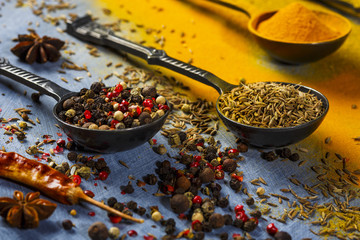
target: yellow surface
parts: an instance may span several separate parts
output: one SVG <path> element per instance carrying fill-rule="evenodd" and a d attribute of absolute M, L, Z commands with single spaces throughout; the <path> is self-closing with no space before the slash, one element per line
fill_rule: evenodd
<path fill-rule="evenodd" d="M 353 169 L 360 168 L 360 145 L 352 139 L 360 135 L 360 47 L 359 43 L 360 35 L 360 20 L 346 16 L 352 21 L 352 32 L 342 47 L 335 53 L 315 63 L 297 66 L 281 64 L 268 57 L 265 52 L 258 47 L 251 35 L 247 30 L 248 17 L 244 14 L 203 0 L 185 0 L 181 1 L 171 0 L 100 0 L 94 3 L 101 8 L 109 8 L 112 12 L 109 18 L 129 20 L 137 30 L 124 36 L 131 40 L 136 41 L 146 40 L 145 45 L 161 48 L 160 44 L 155 40 L 165 38 L 163 48 L 168 55 L 183 61 L 193 60 L 192 64 L 209 71 L 229 82 L 236 84 L 241 78 L 245 78 L 247 82 L 266 81 L 278 81 L 300 83 L 316 89 L 326 95 L 330 103 L 330 109 L 327 116 L 319 129 L 301 144 L 308 145 L 321 146 L 326 137 L 331 137 L 332 142 L 319 150 L 336 152 L 350 159 L 348 163 Z M 167 75 L 172 76 L 192 87 L 193 94 L 215 101 L 218 96 L 217 92 L 211 88 L 195 82 L 187 78 L 165 70 L 160 70 Z M 251 0 L 257 11 L 265 11 L 278 9 L 294 1 L 288 0 L 275 1 L 271 0 Z M 314 3 L 306 2 L 304 4 L 312 9 L 323 10 L 327 9 Z M 156 29 L 150 34 L 145 33 L 147 28 Z M 357 105 L 359 109 L 351 109 L 353 104 Z M 130 23 L 123 23 L 125 28 Z M 138 29 L 136 25 L 144 25 Z"/>

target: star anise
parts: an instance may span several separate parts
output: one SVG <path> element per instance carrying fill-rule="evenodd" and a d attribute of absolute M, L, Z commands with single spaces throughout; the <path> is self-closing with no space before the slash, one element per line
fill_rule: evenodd
<path fill-rule="evenodd" d="M 35 228 L 39 225 L 39 220 L 47 219 L 51 215 L 58 205 L 47 200 L 39 198 L 40 194 L 39 192 L 31 192 L 26 195 L 24 200 L 23 192 L 18 191 L 14 191 L 13 199 L 5 197 L 0 198 L 0 215 L 5 218 L 8 223 L 13 227 L 22 228 Z"/>
<path fill-rule="evenodd" d="M 47 36 L 39 37 L 39 35 L 34 32 L 32 32 L 29 34 L 18 35 L 18 39 L 19 43 L 11 49 L 12 53 L 13 53 L 21 59 L 31 64 L 36 61 L 39 63 L 44 63 L 48 61 L 53 62 L 57 61 L 61 55 L 59 51 L 65 43 L 65 42 L 56 38 L 52 38 Z"/>

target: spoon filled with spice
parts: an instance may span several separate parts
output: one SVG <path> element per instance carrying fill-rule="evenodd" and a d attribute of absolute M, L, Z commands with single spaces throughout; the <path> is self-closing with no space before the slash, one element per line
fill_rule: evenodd
<path fill-rule="evenodd" d="M 178 60 L 170 57 L 166 55 L 165 51 L 143 46 L 120 37 L 116 35 L 109 29 L 95 22 L 88 15 L 72 21 L 67 21 L 67 33 L 83 40 L 102 45 L 111 47 L 119 51 L 125 52 L 146 60 L 148 64 L 161 66 L 189 77 L 204 84 L 208 85 L 217 90 L 220 95 L 216 104 L 216 110 L 221 119 L 228 129 L 244 141 L 254 146 L 263 148 L 280 147 L 292 144 L 305 138 L 315 131 L 325 117 L 329 107 L 328 101 L 324 95 L 317 91 L 308 87 L 297 84 L 289 83 L 261 83 L 234 85 L 223 80 L 209 72 Z"/>
<path fill-rule="evenodd" d="M 72 92 L 64 88 L 49 80 L 12 65 L 4 58 L 0 58 L 0 74 L 8 77 L 31 88 L 54 98 L 57 102 L 53 109 L 53 115 L 59 125 L 70 138 L 79 146 L 83 147 L 87 150 L 104 153 L 120 152 L 134 148 L 150 140 L 161 128 L 170 112 L 169 104 L 166 98 L 158 94 L 155 87 L 151 86 L 129 89 L 123 81 L 114 87 L 106 88 L 103 83 L 95 82 L 91 85 L 90 89 L 84 88 L 79 92 Z"/>
<path fill-rule="evenodd" d="M 325 57 L 336 51 L 344 42 L 351 31 L 351 24 L 347 19 L 336 13 L 327 11 L 316 11 L 308 8 L 299 2 L 292 3 L 277 11 L 272 11 L 260 12 L 254 6 L 245 4 L 244 1 L 218 0 L 207 0 L 209 1 L 245 13 L 250 19 L 248 23 L 248 29 L 259 45 L 262 48 L 272 57 L 282 62 L 293 64 L 302 64 L 316 61 Z"/>

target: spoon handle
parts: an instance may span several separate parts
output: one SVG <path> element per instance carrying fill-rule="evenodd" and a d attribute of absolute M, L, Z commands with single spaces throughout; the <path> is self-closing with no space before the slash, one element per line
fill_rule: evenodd
<path fill-rule="evenodd" d="M 15 66 L 11 65 L 7 59 L 0 57 L 0 74 L 8 77 L 20 83 L 40 92 L 40 93 L 48 95 L 52 97 L 58 101 L 67 94 L 72 92 L 66 89 L 65 89 L 53 82 L 47 79 L 41 77 L 22 69 Z"/>
<path fill-rule="evenodd" d="M 239 2 L 240 1 L 228 0 L 207 0 L 208 2 L 212 2 L 219 5 L 229 8 L 234 10 L 239 11 L 245 14 L 250 18 L 253 16 L 254 16 L 255 10 L 253 6 L 249 4 L 247 6 L 246 3 L 242 0 Z"/>
<path fill-rule="evenodd" d="M 67 27 L 66 32 L 82 40 L 89 41 L 96 44 L 108 46 L 117 50 L 123 51 L 146 60 L 148 64 L 161 66 L 174 71 L 210 86 L 217 90 L 221 94 L 235 87 L 235 86 L 223 80 L 209 72 L 173 58 L 167 55 L 165 51 L 143 46 L 120 37 L 116 35 L 110 30 L 93 21 L 89 15 L 77 19 L 73 22 L 69 20 L 67 23 Z"/>

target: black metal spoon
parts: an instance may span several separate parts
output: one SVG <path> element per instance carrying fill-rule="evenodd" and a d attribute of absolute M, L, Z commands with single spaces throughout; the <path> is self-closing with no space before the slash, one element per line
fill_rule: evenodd
<path fill-rule="evenodd" d="M 58 102 L 53 109 L 53 114 L 59 125 L 70 138 L 79 145 L 83 147 L 87 150 L 104 153 L 110 153 L 128 150 L 136 147 L 144 143 L 153 137 L 161 128 L 170 112 L 168 111 L 160 118 L 153 122 L 137 127 L 118 130 L 100 130 L 88 129 L 69 124 L 63 121 L 58 117 L 58 113 L 61 111 L 63 102 L 70 97 L 79 94 L 63 88 L 50 80 L 46 79 L 12 65 L 4 58 L 0 58 L 0 74 L 1 74 L 42 93 L 51 96 Z"/>
<path fill-rule="evenodd" d="M 146 60 L 148 64 L 161 66 L 182 74 L 216 89 L 220 95 L 232 89 L 237 86 L 228 83 L 211 73 L 170 57 L 162 50 L 146 47 L 132 42 L 115 35 L 112 31 L 93 21 L 90 16 L 86 15 L 73 21 L 68 20 L 66 32 L 82 40 L 109 47 L 121 51 L 126 52 Z M 245 141 L 254 146 L 266 148 L 286 146 L 299 141 L 310 135 L 320 124 L 328 111 L 329 105 L 328 101 L 324 95 L 317 91 L 308 87 L 290 83 L 283 83 L 285 84 L 296 85 L 300 91 L 312 93 L 322 101 L 325 109 L 324 113 L 318 118 L 309 122 L 294 127 L 278 128 L 260 128 L 238 123 L 224 116 L 218 108 L 218 100 L 216 105 L 216 109 L 224 124 L 236 135 Z"/>

